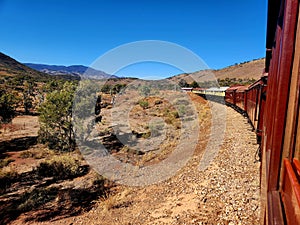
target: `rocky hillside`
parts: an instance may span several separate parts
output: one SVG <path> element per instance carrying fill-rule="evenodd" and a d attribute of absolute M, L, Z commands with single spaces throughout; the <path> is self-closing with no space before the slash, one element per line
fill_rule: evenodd
<path fill-rule="evenodd" d="M 17 76 L 19 75 L 24 76 L 28 76 L 36 78 L 41 78 L 46 76 L 47 77 L 48 75 L 44 73 L 40 72 L 28 67 L 12 58 L 0 52 L 0 76 Z"/>

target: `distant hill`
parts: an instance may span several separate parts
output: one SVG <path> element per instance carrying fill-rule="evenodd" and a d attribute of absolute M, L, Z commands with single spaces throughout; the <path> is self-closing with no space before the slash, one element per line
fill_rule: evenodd
<path fill-rule="evenodd" d="M 214 70 L 213 72 L 215 73 L 216 77 L 220 79 L 231 78 L 244 79 L 248 78 L 252 79 L 259 79 L 261 76 L 265 67 L 265 59 L 263 58 L 247 62 L 237 64 L 218 70 Z"/>
<path fill-rule="evenodd" d="M 12 58 L 0 52 L 0 76 L 11 76 L 9 77 L 16 76 L 28 76 L 39 79 L 48 77 L 50 75 L 40 72 L 28 67 Z"/>
<path fill-rule="evenodd" d="M 37 64 L 29 63 L 25 63 L 25 65 L 33 69 L 52 75 L 67 75 L 72 76 L 79 77 L 83 75 L 89 78 L 96 79 L 114 78 L 118 78 L 117 76 L 108 74 L 102 71 L 98 70 L 88 67 L 80 65 L 64 66 L 53 65 Z"/>
<path fill-rule="evenodd" d="M 72 79 L 80 79 L 80 76 L 84 74 L 90 78 L 97 79 L 112 78 L 112 83 L 118 83 L 118 77 L 114 75 L 110 75 L 102 71 L 96 70 L 92 68 L 84 66 L 79 65 L 69 66 L 62 66 L 26 63 L 25 65 L 6 55 L 0 52 L 0 76 L 29 76 L 38 79 L 42 79 L 44 80 L 55 77 L 57 78 Z M 197 79 L 194 80 L 201 82 L 215 80 L 215 78 L 220 79 L 231 78 L 240 79 L 258 79 L 262 75 L 264 67 L 264 59 L 258 59 L 252 61 L 236 64 L 222 69 L 216 70 L 205 70 L 199 71 L 189 74 L 181 74 L 168 78 L 169 79 L 177 83 L 181 80 L 186 80 L 187 83 L 191 83 L 194 81 L 193 77 Z M 121 79 L 126 83 L 133 79 Z"/>
<path fill-rule="evenodd" d="M 252 79 L 256 80 L 260 78 L 263 72 L 265 61 L 263 57 L 262 59 L 252 60 L 254 61 L 245 62 L 226 67 L 218 70 L 203 70 L 188 74 L 188 73 L 181 74 L 168 78 L 171 80 L 177 83 L 181 80 L 185 80 L 189 84 L 193 82 L 194 80 L 199 82 L 203 82 L 210 81 L 217 79 L 225 79 L 227 78 L 232 79 L 234 78 L 238 80 L 239 79 L 247 79 L 251 80 Z"/>

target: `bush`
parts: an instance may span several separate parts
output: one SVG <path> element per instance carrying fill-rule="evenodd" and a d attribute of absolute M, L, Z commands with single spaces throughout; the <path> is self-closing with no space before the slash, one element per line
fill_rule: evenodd
<path fill-rule="evenodd" d="M 57 195 L 58 190 L 54 187 L 47 188 L 43 187 L 39 188 L 37 188 L 31 191 L 25 192 L 23 196 L 21 198 L 22 202 L 17 208 L 18 210 L 25 211 L 29 211 L 38 207 L 38 206 L 46 204 L 46 203 L 51 201 L 54 200 Z"/>
<path fill-rule="evenodd" d="M 101 87 L 101 92 L 108 94 L 110 94 L 111 90 L 112 90 L 112 86 L 108 84 L 106 84 Z"/>
<path fill-rule="evenodd" d="M 16 171 L 12 170 L 13 171 L 8 171 L 6 172 L 0 171 L 0 194 L 5 193 L 7 188 L 9 188 L 13 182 L 14 183 L 18 178 L 18 173 Z"/>
<path fill-rule="evenodd" d="M 0 90 L 0 123 L 2 122 L 7 123 L 5 122 L 10 122 L 15 115 L 16 108 L 19 100 L 17 96 L 15 94 L 8 92 L 6 91 L 8 90 Z"/>
<path fill-rule="evenodd" d="M 80 165 L 79 161 L 74 159 L 67 155 L 63 155 L 65 156 L 56 156 L 54 157 L 50 160 L 43 162 L 41 162 L 39 166 L 36 169 L 37 174 L 42 177 L 53 177 L 56 179 L 64 179 L 73 178 L 77 176 L 80 176 L 83 172 L 80 166 Z"/>
<path fill-rule="evenodd" d="M 149 87 L 145 85 L 144 85 L 140 87 L 139 90 L 140 94 L 145 97 L 149 96 L 149 95 L 151 91 L 150 87 Z"/>
<path fill-rule="evenodd" d="M 38 110 L 40 114 L 39 119 L 40 123 L 39 138 L 42 143 L 47 143 L 49 148 L 58 150 L 63 151 L 73 151 L 75 148 L 75 139 L 73 130 L 72 119 L 72 113 L 73 99 L 76 86 L 75 83 L 66 82 L 61 90 L 58 91 L 56 90 L 48 94 L 45 102 L 42 103 Z"/>
<path fill-rule="evenodd" d="M 144 100 L 140 100 L 139 103 L 140 106 L 144 109 L 148 108 L 149 104 L 148 101 Z"/>

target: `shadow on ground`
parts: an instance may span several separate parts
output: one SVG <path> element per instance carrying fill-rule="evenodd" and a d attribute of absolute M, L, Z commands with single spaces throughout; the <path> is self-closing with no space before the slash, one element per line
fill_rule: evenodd
<path fill-rule="evenodd" d="M 5 156 L 5 152 L 14 151 L 19 151 L 26 150 L 37 143 L 37 136 L 28 136 L 30 137 L 26 137 L 16 138 L 8 141 L 4 141 L 0 142 L 0 158 L 6 157 Z"/>
<path fill-rule="evenodd" d="M 42 178 L 37 175 L 36 171 L 33 171 L 20 174 L 13 174 L 9 176 L 0 178 L 0 188 L 1 192 L 0 199 L 0 224 L 7 224 L 18 218 L 21 214 L 25 214 L 25 221 L 43 221 L 54 220 L 77 215 L 85 211 L 89 211 L 93 206 L 96 199 L 107 194 L 107 184 L 105 184 L 105 180 L 102 178 L 92 180 L 88 185 L 79 185 L 79 187 L 67 185 L 65 185 L 66 181 L 72 181 L 73 178 L 65 180 L 60 180 L 53 178 Z M 76 178 L 85 176 L 89 171 L 86 165 L 82 170 L 83 172 Z"/>

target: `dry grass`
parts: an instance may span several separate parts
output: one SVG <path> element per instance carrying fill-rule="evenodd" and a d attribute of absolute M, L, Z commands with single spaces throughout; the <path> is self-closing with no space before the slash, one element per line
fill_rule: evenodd
<path fill-rule="evenodd" d="M 218 70 L 214 71 L 215 74 L 217 78 L 221 79 L 230 78 L 244 79 L 249 78 L 259 79 L 261 76 L 263 72 L 265 60 L 263 59 L 257 59 L 259 60 L 254 60 L 252 61 L 231 66 Z"/>
<path fill-rule="evenodd" d="M 127 205 L 131 204 L 130 202 L 126 201 L 127 197 L 127 196 L 131 194 L 131 190 L 128 188 L 124 188 L 123 190 L 114 195 L 109 195 L 107 194 L 103 199 L 102 197 L 102 202 L 104 211 L 108 211 L 112 209 L 124 207 L 129 206 Z"/>

